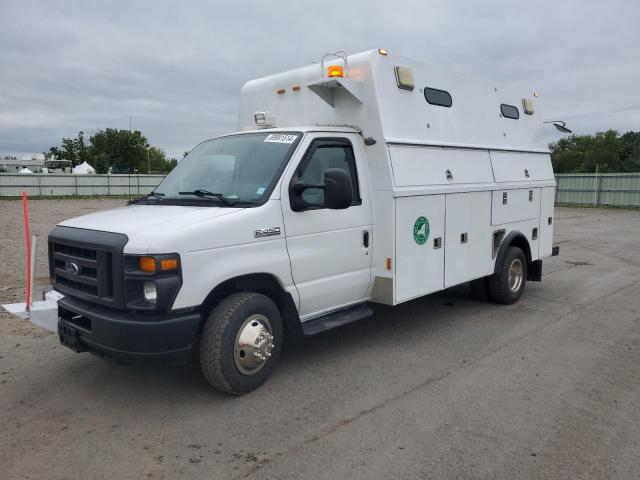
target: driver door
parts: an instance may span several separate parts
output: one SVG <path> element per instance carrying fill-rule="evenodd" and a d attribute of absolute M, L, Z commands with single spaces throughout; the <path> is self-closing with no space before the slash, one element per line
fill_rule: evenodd
<path fill-rule="evenodd" d="M 281 195 L 287 245 L 294 281 L 300 296 L 300 316 L 303 321 L 333 310 L 364 302 L 368 297 L 371 275 L 372 222 L 371 207 L 360 145 L 362 140 L 354 134 L 342 134 L 338 136 L 327 134 L 308 134 L 301 147 L 302 155 L 294 160 L 282 185 Z M 309 184 L 323 184 L 324 172 L 330 168 L 342 168 L 350 174 L 353 190 L 352 204 L 347 209 L 333 210 L 324 207 L 324 193 L 322 189 L 310 188 L 301 193 L 309 206 L 302 211 L 294 211 L 291 204 L 292 184 L 299 181 Z"/>

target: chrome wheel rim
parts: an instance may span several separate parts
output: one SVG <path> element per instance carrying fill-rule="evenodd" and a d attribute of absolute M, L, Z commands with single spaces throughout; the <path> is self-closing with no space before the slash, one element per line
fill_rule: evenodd
<path fill-rule="evenodd" d="M 510 289 L 513 293 L 517 293 L 522 285 L 523 279 L 524 268 L 521 260 L 517 258 L 511 262 L 509 267 L 508 274 L 508 284 Z"/>
<path fill-rule="evenodd" d="M 245 375 L 253 375 L 260 371 L 268 361 L 271 356 L 274 346 L 271 326 L 268 318 L 260 314 L 256 314 L 247 318 L 243 323 L 237 334 L 234 347 L 234 358 L 236 366 L 241 373 Z"/>

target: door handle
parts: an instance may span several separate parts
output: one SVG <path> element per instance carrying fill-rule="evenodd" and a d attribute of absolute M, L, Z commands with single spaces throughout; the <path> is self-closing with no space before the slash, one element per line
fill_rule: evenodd
<path fill-rule="evenodd" d="M 363 231 L 363 244 L 365 248 L 368 248 L 369 246 L 369 231 L 367 230 L 365 231 Z"/>

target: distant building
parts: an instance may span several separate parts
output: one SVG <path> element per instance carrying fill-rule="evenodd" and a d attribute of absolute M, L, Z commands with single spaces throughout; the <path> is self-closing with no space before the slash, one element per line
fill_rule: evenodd
<path fill-rule="evenodd" d="M 17 173 L 24 168 L 27 168 L 35 173 L 41 173 L 45 165 L 45 161 L 44 156 L 40 154 L 40 155 L 16 157 L 14 156 L 8 156 L 0 157 L 0 172 L 7 173 Z"/>

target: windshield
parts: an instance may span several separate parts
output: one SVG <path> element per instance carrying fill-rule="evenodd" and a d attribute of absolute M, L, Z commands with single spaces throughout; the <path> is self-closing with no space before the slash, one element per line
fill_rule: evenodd
<path fill-rule="evenodd" d="M 248 133 L 217 138 L 201 143 L 184 158 L 155 190 L 155 193 L 162 197 L 162 202 L 175 199 L 209 202 L 217 205 L 258 204 L 265 201 L 273 188 L 300 138 L 300 133 Z"/>

